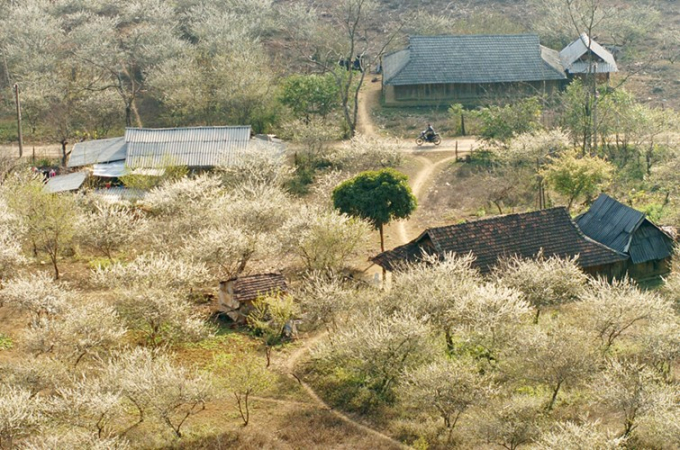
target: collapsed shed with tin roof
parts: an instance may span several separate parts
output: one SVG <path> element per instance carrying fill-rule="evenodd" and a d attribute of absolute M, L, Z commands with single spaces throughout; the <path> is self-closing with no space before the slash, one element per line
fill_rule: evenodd
<path fill-rule="evenodd" d="M 377 255 L 372 261 L 390 271 L 399 270 L 400 266 L 406 262 L 416 262 L 422 259 L 424 253 L 443 258 L 448 254 L 466 255 L 471 253 L 475 258 L 472 266 L 482 273 L 489 273 L 500 259 L 510 257 L 532 258 L 541 253 L 547 257 L 554 256 L 565 258 L 572 258 L 578 256 L 577 263 L 586 273 L 606 276 L 610 278 L 619 277 L 625 273 L 628 256 L 599 243 L 585 236 L 572 220 L 566 208 L 560 207 L 527 213 L 506 215 L 459 224 L 427 229 L 418 237 L 409 243 Z"/>
<path fill-rule="evenodd" d="M 640 280 L 654 278 L 669 272 L 674 246 L 674 240 L 670 236 L 645 217 L 643 213 L 621 203 L 605 194 L 601 194 L 593 203 L 587 212 L 576 218 L 576 222 L 585 235 L 596 241 L 617 251 L 630 256 L 628 272 L 631 277 Z"/>

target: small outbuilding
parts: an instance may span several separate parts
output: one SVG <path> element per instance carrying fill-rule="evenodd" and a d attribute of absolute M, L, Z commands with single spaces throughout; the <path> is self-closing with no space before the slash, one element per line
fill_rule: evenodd
<path fill-rule="evenodd" d="M 218 311 L 223 313 L 236 322 L 244 322 L 246 317 L 252 306 L 252 304 L 258 297 L 268 295 L 281 295 L 288 292 L 288 286 L 285 277 L 279 273 L 266 273 L 234 278 L 221 282 L 219 286 L 218 301 Z"/>
<path fill-rule="evenodd" d="M 674 242 L 672 237 L 649 220 L 643 213 L 621 203 L 605 194 L 601 194 L 590 207 L 588 211 L 576 218 L 576 222 L 585 235 L 598 242 L 619 252 L 629 255 L 628 272 L 629 276 L 639 281 L 653 279 L 670 272 L 671 261 L 674 248 Z"/>
<path fill-rule="evenodd" d="M 511 257 L 532 258 L 541 253 L 546 257 L 555 256 L 566 258 L 578 257 L 577 262 L 584 272 L 593 275 L 601 275 L 611 278 L 622 277 L 626 271 L 628 255 L 610 248 L 584 235 L 572 220 L 566 208 L 560 207 L 526 213 L 506 215 L 459 224 L 427 229 L 418 237 L 409 243 L 377 255 L 372 261 L 384 268 L 391 271 L 399 270 L 400 266 L 407 262 L 418 262 L 426 254 L 443 258 L 448 254 L 466 255 L 471 253 L 475 258 L 472 266 L 484 274 L 490 272 L 500 259 Z"/>
<path fill-rule="evenodd" d="M 611 74 L 619 71 L 614 56 L 608 51 L 585 33 L 582 33 L 578 38 L 562 50 L 559 54 L 560 61 L 569 78 L 582 77 L 588 74 L 597 74 L 598 80 L 603 81 L 609 80 Z"/>

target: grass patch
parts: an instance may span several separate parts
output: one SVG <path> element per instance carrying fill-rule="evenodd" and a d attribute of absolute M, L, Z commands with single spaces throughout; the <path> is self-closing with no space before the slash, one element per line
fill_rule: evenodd
<path fill-rule="evenodd" d="M 14 344 L 12 339 L 8 336 L 2 333 L 0 333 L 0 351 L 5 350 L 9 350 L 13 348 Z"/>

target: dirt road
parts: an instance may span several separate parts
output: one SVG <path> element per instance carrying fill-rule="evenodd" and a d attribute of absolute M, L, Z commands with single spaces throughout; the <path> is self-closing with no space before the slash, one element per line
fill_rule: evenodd
<path fill-rule="evenodd" d="M 403 152 L 414 156 L 414 162 L 419 165 L 417 171 L 411 175 L 410 182 L 412 190 L 418 201 L 419 205 L 423 205 L 426 200 L 426 192 L 439 173 L 447 164 L 456 158 L 456 153 L 460 158 L 469 153 L 480 145 L 479 141 L 472 137 L 452 139 L 445 139 L 438 147 L 431 144 L 425 144 L 419 147 L 415 143 L 415 138 L 410 141 L 404 141 L 401 148 Z M 357 129 L 359 133 L 370 136 L 378 134 L 371 115 L 371 110 L 379 106 L 381 83 L 366 83 L 360 94 L 357 123 Z M 420 230 L 411 231 L 408 226 L 409 222 L 402 220 L 393 224 L 397 237 L 397 245 L 404 244 L 414 237 Z"/>

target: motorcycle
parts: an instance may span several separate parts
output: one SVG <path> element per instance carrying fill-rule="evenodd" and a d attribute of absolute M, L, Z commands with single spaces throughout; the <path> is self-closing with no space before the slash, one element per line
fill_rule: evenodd
<path fill-rule="evenodd" d="M 433 135 L 427 135 L 426 131 L 422 131 L 420 135 L 416 140 L 416 145 L 421 146 L 424 142 L 432 143 L 436 146 L 440 144 L 441 142 L 441 138 L 438 133 L 434 133 Z"/>

